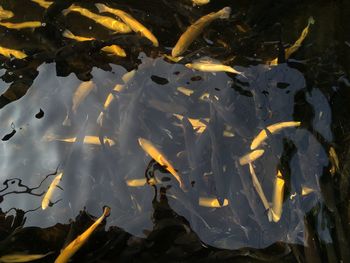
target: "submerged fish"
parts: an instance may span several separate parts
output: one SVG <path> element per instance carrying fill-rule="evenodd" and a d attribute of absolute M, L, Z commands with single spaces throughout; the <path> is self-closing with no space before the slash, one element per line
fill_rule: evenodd
<path fill-rule="evenodd" d="M 58 141 L 70 143 L 75 143 L 77 139 L 77 137 L 63 138 L 58 138 L 54 136 L 50 135 L 46 135 L 44 139 L 48 141 Z M 101 145 L 101 142 L 99 137 L 97 136 L 88 136 L 88 135 L 84 137 L 83 142 L 84 144 L 95 145 Z M 114 140 L 105 137 L 103 138 L 103 142 L 104 144 L 108 144 L 111 146 L 115 145 L 115 144 Z"/>
<path fill-rule="evenodd" d="M 109 207 L 105 207 L 102 216 L 95 221 L 91 226 L 75 239 L 64 248 L 54 262 L 55 263 L 64 263 L 68 262 L 73 255 L 86 243 L 91 235 L 95 230 L 102 222 L 105 218 L 109 216 L 110 212 L 111 209 Z"/>
<path fill-rule="evenodd" d="M 257 177 L 252 163 L 249 163 L 249 170 L 252 178 L 253 186 L 258 194 L 264 206 L 265 210 L 269 210 L 270 208 L 270 206 L 265 195 L 261 185 Z"/>
<path fill-rule="evenodd" d="M 10 29 L 14 29 L 18 30 L 28 28 L 37 28 L 43 26 L 43 24 L 39 21 L 29 21 L 25 22 L 18 23 L 4 22 L 0 22 L 0 26 L 3 26 Z"/>
<path fill-rule="evenodd" d="M 332 147 L 330 147 L 329 150 L 329 158 L 331 163 L 331 167 L 330 172 L 333 176 L 339 169 L 339 160 L 334 148 Z"/>
<path fill-rule="evenodd" d="M 315 21 L 312 16 L 308 19 L 308 23 L 307 25 L 303 30 L 300 36 L 291 47 L 285 49 L 285 58 L 287 59 L 295 52 L 299 49 L 302 43 L 307 36 L 308 35 L 310 26 L 315 23 Z M 269 65 L 277 65 L 278 63 L 278 58 L 276 58 L 269 62 Z"/>
<path fill-rule="evenodd" d="M 79 42 L 87 41 L 91 41 L 96 39 L 95 38 L 89 37 L 78 36 L 73 34 L 70 30 L 66 29 L 62 34 L 63 37 L 75 40 Z"/>
<path fill-rule="evenodd" d="M 157 38 L 153 35 L 151 31 L 149 30 L 139 22 L 130 15 L 122 10 L 116 9 L 111 8 L 103 4 L 99 3 L 95 4 L 95 5 L 101 14 L 102 13 L 106 12 L 111 13 L 117 16 L 127 25 L 135 32 L 139 33 L 151 41 L 155 47 L 158 47 L 159 45 Z"/>
<path fill-rule="evenodd" d="M 281 122 L 273 124 L 265 128 L 272 134 L 275 133 L 285 128 L 293 127 L 297 127 L 300 126 L 301 122 L 290 121 L 288 122 Z M 265 129 L 264 129 L 254 138 L 251 144 L 250 149 L 253 150 L 260 146 L 260 144 L 268 138 L 268 135 Z"/>
<path fill-rule="evenodd" d="M 245 155 L 239 159 L 239 162 L 241 166 L 252 163 L 254 161 L 259 158 L 264 154 L 264 150 L 261 149 L 257 149 Z"/>
<path fill-rule="evenodd" d="M 141 178 L 143 179 L 130 179 L 126 181 L 126 184 L 130 187 L 139 187 L 144 186 L 148 184 L 153 185 L 157 184 L 157 180 L 154 178 L 150 178 L 147 183 L 147 179 L 145 178 Z"/>
<path fill-rule="evenodd" d="M 42 208 L 42 210 L 44 210 L 49 206 L 51 201 L 50 200 L 53 194 L 61 179 L 63 175 L 63 173 L 59 173 L 54 179 L 50 185 L 46 193 L 43 198 L 41 206 Z"/>
<path fill-rule="evenodd" d="M 90 81 L 82 82 L 78 87 L 75 92 L 73 96 L 72 103 L 72 112 L 75 113 L 76 113 L 77 109 L 83 100 L 88 96 L 95 86 L 95 85 L 91 79 Z"/>
<path fill-rule="evenodd" d="M 189 89 L 185 87 L 177 87 L 177 90 L 183 94 L 187 96 L 191 96 L 194 92 L 194 90 Z"/>
<path fill-rule="evenodd" d="M 11 11 L 3 9 L 2 5 L 1 7 L 0 5 L 0 20 L 4 19 L 8 19 L 14 16 L 14 13 Z"/>
<path fill-rule="evenodd" d="M 43 258 L 51 254 L 53 254 L 53 252 L 49 252 L 45 254 L 24 254 L 20 253 L 16 254 L 12 254 L 0 256 L 0 262 L 5 263 L 13 263 L 26 262 L 35 261 L 39 259 Z"/>
<path fill-rule="evenodd" d="M 200 61 L 196 62 L 190 63 L 185 64 L 186 67 L 192 69 L 205 72 L 229 72 L 231 73 L 243 75 L 243 73 L 236 70 L 232 67 L 225 65 L 217 63 L 210 62 L 208 61 Z"/>
<path fill-rule="evenodd" d="M 224 199 L 223 203 L 221 206 L 217 198 L 201 197 L 199 197 L 199 206 L 215 208 L 218 208 L 226 206 L 230 203 L 229 202 L 227 199 Z"/>
<path fill-rule="evenodd" d="M 166 158 L 163 153 L 162 153 L 149 141 L 143 138 L 139 138 L 138 140 L 139 144 L 141 147 L 147 154 L 161 165 L 165 167 L 165 169 L 169 171 L 175 178 L 178 181 L 181 188 L 184 189 L 184 184 L 182 179 L 178 173 L 175 169 Z"/>
<path fill-rule="evenodd" d="M 284 190 L 285 182 L 279 169 L 275 179 L 273 197 L 272 206 L 268 213 L 269 221 L 272 221 L 277 222 L 280 220 L 282 213 L 282 209 L 284 194 Z"/>
<path fill-rule="evenodd" d="M 131 30 L 129 26 L 115 19 L 108 17 L 99 15 L 94 13 L 89 10 L 73 4 L 67 9 L 63 11 L 63 14 L 66 15 L 70 12 L 76 12 L 88 18 L 93 20 L 97 23 L 111 30 L 115 31 L 119 33 L 127 33 L 131 32 Z"/>
<path fill-rule="evenodd" d="M 30 0 L 35 3 L 36 3 L 42 7 L 46 9 L 50 7 L 53 3 L 54 2 L 48 2 L 44 0 Z"/>
<path fill-rule="evenodd" d="M 118 56 L 121 57 L 126 57 L 126 53 L 124 49 L 119 46 L 114 44 L 115 45 L 106 46 L 101 49 L 103 51 L 112 55 Z"/>
<path fill-rule="evenodd" d="M 0 45 L 0 55 L 2 55 L 8 58 L 14 57 L 18 59 L 22 59 L 27 57 L 27 55 L 21 51 L 8 48 L 2 47 Z"/>
<path fill-rule="evenodd" d="M 302 186 L 302 194 L 301 192 L 302 196 L 305 196 L 311 193 L 315 192 L 315 190 L 306 186 Z"/>
<path fill-rule="evenodd" d="M 188 118 L 188 119 L 192 126 L 194 130 L 196 130 L 197 133 L 203 133 L 207 127 L 205 123 L 202 122 L 198 119 Z M 184 117 L 184 116 L 177 114 L 172 114 L 181 121 Z M 209 118 L 205 118 L 203 119 L 207 122 L 209 122 Z"/>
<path fill-rule="evenodd" d="M 192 0 L 193 5 L 198 5 L 199 6 L 207 4 L 211 1 L 209 0 Z"/>
<path fill-rule="evenodd" d="M 205 27 L 206 27 L 215 20 L 218 19 L 225 19 L 229 18 L 231 12 L 231 8 L 230 7 L 226 7 L 216 12 L 213 12 L 202 17 L 189 27 L 187 29 L 181 36 L 176 44 L 172 50 L 172 57 L 177 57 L 184 53 L 194 40 L 201 34 Z"/>

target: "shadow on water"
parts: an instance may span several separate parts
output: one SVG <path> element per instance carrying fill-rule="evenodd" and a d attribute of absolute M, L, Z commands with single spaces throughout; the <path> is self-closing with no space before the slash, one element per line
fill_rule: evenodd
<path fill-rule="evenodd" d="M 111 213 L 94 232 L 89 240 L 72 258 L 77 262 L 137 262 L 141 261 L 206 262 L 220 261 L 255 262 L 346 262 L 349 257 L 349 134 L 350 129 L 349 112 L 346 106 L 350 98 L 349 85 L 350 40 L 347 36 L 349 5 L 346 1 L 259 1 L 214 1 L 199 7 L 186 0 L 178 1 L 102 1 L 112 7 L 121 9 L 129 13 L 153 32 L 160 44 L 157 48 L 146 38 L 134 33 L 119 34 L 77 12 L 65 12 L 73 3 L 98 15 L 95 1 L 0 0 L 0 63 L 1 174 L 0 203 L 0 262 L 3 256 L 24 253 L 28 255 L 50 253 L 40 262 L 53 262 L 62 249 L 93 224 L 105 204 L 111 208 Z M 232 12 L 228 19 L 219 19 L 208 26 L 184 54 L 182 60 L 175 62 L 167 56 L 185 28 L 204 15 L 226 6 L 231 6 Z M 229 65 L 242 74 L 205 72 L 188 68 L 188 63 L 200 60 Z M 312 17 L 309 32 L 304 41 L 290 54 L 291 47 Z M 12 29 L 11 24 L 38 20 L 37 25 L 22 29 Z M 272 125 L 283 122 L 294 122 L 290 127 L 273 131 Z M 118 45 L 124 49 L 126 56 L 107 50 L 111 45 Z M 250 153 L 262 153 L 253 161 L 245 162 L 242 157 Z M 265 134 L 263 141 L 254 148 L 252 142 L 259 133 Z M 21 53 L 8 54 L 10 49 Z"/>

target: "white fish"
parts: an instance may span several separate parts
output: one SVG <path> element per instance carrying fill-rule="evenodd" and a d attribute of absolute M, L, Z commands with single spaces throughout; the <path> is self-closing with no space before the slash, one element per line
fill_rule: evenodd
<path fill-rule="evenodd" d="M 42 206 L 42 210 L 44 210 L 49 206 L 51 201 L 50 200 L 52 196 L 53 195 L 56 188 L 61 180 L 63 173 L 59 173 L 54 179 L 50 185 L 46 193 L 43 198 L 41 206 Z"/>
<path fill-rule="evenodd" d="M 217 63 L 211 62 L 204 61 L 206 62 L 198 61 L 196 61 L 198 62 L 189 63 L 185 64 L 186 67 L 192 69 L 205 72 L 228 72 L 236 74 L 244 75 L 243 73 L 236 70 L 232 67 L 225 65 Z"/>

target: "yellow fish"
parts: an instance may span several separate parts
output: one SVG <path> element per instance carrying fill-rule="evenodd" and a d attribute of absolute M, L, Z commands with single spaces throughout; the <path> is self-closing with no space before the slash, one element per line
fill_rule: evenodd
<path fill-rule="evenodd" d="M 104 13 L 106 12 L 111 13 L 117 16 L 127 25 L 135 32 L 139 33 L 143 36 L 150 40 L 155 47 L 159 47 L 159 43 L 157 39 L 152 33 L 150 30 L 149 30 L 139 22 L 130 15 L 122 10 L 116 9 L 111 8 L 103 4 L 98 3 L 94 5 L 96 6 L 100 13 Z"/>
<path fill-rule="evenodd" d="M 106 46 L 101 49 L 103 51 L 112 55 L 118 56 L 121 57 L 126 57 L 126 53 L 124 49 L 117 45 L 109 45 L 111 46 Z"/>
<path fill-rule="evenodd" d="M 14 57 L 18 59 L 22 59 L 27 57 L 27 55 L 21 51 L 8 48 L 2 47 L 0 45 L 0 54 L 8 58 Z"/>
<path fill-rule="evenodd" d="M 77 137 L 65 138 L 57 138 L 51 135 L 47 135 L 44 139 L 48 141 L 52 141 L 54 140 L 63 142 L 72 143 L 76 142 Z M 98 136 L 88 136 L 88 135 L 84 137 L 83 142 L 84 144 L 95 145 L 102 145 Z M 106 137 L 104 137 L 103 140 L 104 144 L 108 144 L 111 146 L 115 145 L 115 143 L 113 140 Z"/>
<path fill-rule="evenodd" d="M 302 43 L 307 36 L 308 35 L 310 26 L 315 23 L 315 20 L 312 18 L 314 17 L 310 17 L 307 25 L 303 30 L 300 36 L 294 44 L 290 47 L 286 49 L 285 50 L 285 58 L 287 59 L 295 52 L 299 49 L 302 44 Z M 276 58 L 269 62 L 269 65 L 277 65 L 278 63 L 278 58 Z"/>
<path fill-rule="evenodd" d="M 301 122 L 290 121 L 288 122 L 282 122 L 273 124 L 265 128 L 272 134 L 275 133 L 285 128 L 293 127 L 297 127 L 300 126 Z M 253 150 L 260 146 L 262 142 L 266 140 L 268 136 L 268 135 L 264 128 L 255 138 L 254 138 L 251 144 L 250 149 Z"/>
<path fill-rule="evenodd" d="M 63 11 L 63 15 L 67 15 L 70 12 L 76 12 L 84 16 L 109 29 L 119 33 L 130 33 L 131 31 L 130 27 L 127 25 L 115 19 L 108 17 L 99 15 L 92 12 L 87 9 L 81 7 L 74 4 L 67 9 Z"/>
<path fill-rule="evenodd" d="M 78 87 L 75 92 L 73 96 L 72 103 L 72 109 L 73 113 L 76 113 L 77 109 L 81 103 L 90 93 L 95 86 L 95 85 L 91 79 L 90 81 L 82 82 Z"/>
<path fill-rule="evenodd" d="M 111 209 L 109 207 L 105 207 L 102 216 L 99 218 L 86 230 L 74 240 L 64 248 L 54 262 L 55 263 L 64 263 L 68 262 L 71 257 L 85 244 L 91 235 L 95 230 L 102 222 L 105 218 L 109 216 L 110 212 Z"/>
<path fill-rule="evenodd" d="M 302 196 L 308 195 L 309 194 L 313 192 L 315 192 L 315 190 L 306 186 L 302 186 Z"/>
<path fill-rule="evenodd" d="M 130 179 L 126 181 L 126 184 L 130 187 L 138 187 L 145 186 L 147 183 L 147 179 L 145 178 L 141 178 L 143 179 Z M 157 184 L 157 180 L 154 178 L 150 178 L 148 182 L 149 184 L 153 185 Z"/>
<path fill-rule="evenodd" d="M 254 168 L 251 162 L 249 162 L 249 167 L 250 173 L 252 178 L 253 186 L 258 194 L 264 206 L 265 210 L 269 210 L 270 208 L 270 206 L 265 195 L 261 185 L 259 181 L 257 176 L 256 175 Z"/>
<path fill-rule="evenodd" d="M 49 206 L 50 202 L 50 200 L 53 194 L 61 179 L 63 175 L 63 173 L 59 173 L 54 179 L 50 185 L 46 193 L 43 198 L 41 206 L 42 206 L 42 210 L 44 210 Z"/>
<path fill-rule="evenodd" d="M 339 169 L 339 160 L 334 148 L 332 147 L 330 147 L 329 150 L 329 158 L 332 165 L 330 171 L 330 172 L 333 176 Z"/>
<path fill-rule="evenodd" d="M 78 41 L 78 42 L 89 41 L 95 40 L 95 38 L 89 37 L 77 36 L 73 34 L 70 30 L 66 29 L 63 33 L 62 35 L 63 37 Z"/>
<path fill-rule="evenodd" d="M 163 153 L 162 153 L 149 141 L 143 138 L 139 138 L 138 140 L 139 144 L 141 147 L 147 154 L 161 165 L 165 167 L 175 178 L 178 181 L 181 188 L 184 189 L 184 184 L 182 179 L 178 173 L 175 169 L 166 158 Z"/>
<path fill-rule="evenodd" d="M 46 9 L 50 7 L 53 3 L 54 2 L 48 2 L 44 0 L 30 0 L 33 2 L 37 4 Z"/>
<path fill-rule="evenodd" d="M 53 252 L 48 252 L 50 253 L 42 254 L 16 254 L 4 255 L 0 257 L 0 262 L 5 263 L 13 263 L 26 262 L 35 261 L 39 259 L 43 258 L 51 254 L 53 254 Z"/>
<path fill-rule="evenodd" d="M 0 5 L 0 20 L 7 19 L 8 19 L 14 16 L 14 13 L 11 11 L 3 9 L 2 5 L 1 7 Z"/>
<path fill-rule="evenodd" d="M 176 44 L 172 50 L 172 57 L 177 57 L 184 53 L 194 40 L 201 34 L 205 27 L 206 27 L 215 20 L 218 19 L 225 19 L 229 18 L 231 12 L 231 8 L 230 7 L 226 7 L 216 12 L 213 12 L 202 17 L 189 27 L 187 29 L 181 36 Z"/>
<path fill-rule="evenodd" d="M 198 119 L 188 118 L 188 119 L 191 124 L 193 128 L 194 129 L 195 129 L 197 133 L 203 133 L 207 127 L 205 123 L 202 122 Z M 184 116 L 177 114 L 173 114 L 174 116 L 180 120 L 182 120 Z M 205 118 L 203 119 L 207 122 L 209 122 L 209 118 Z"/>
<path fill-rule="evenodd" d="M 282 213 L 282 209 L 284 194 L 284 190 L 285 182 L 279 169 L 277 175 L 275 179 L 273 197 L 272 208 L 268 211 L 269 221 L 279 222 L 278 221 L 280 220 Z"/>
<path fill-rule="evenodd" d="M 206 62 L 197 61 L 199 62 L 189 63 L 185 64 L 186 67 L 192 69 L 205 72 L 229 72 L 231 73 L 243 75 L 243 73 L 236 70 L 232 67 L 226 65 L 210 62 L 204 61 Z"/>
<path fill-rule="evenodd" d="M 259 158 L 264 154 L 264 150 L 261 149 L 257 149 L 245 155 L 239 159 L 239 162 L 241 166 L 252 163 L 254 161 Z"/>
<path fill-rule="evenodd" d="M 193 5 L 195 5 L 199 6 L 208 4 L 210 1 L 211 0 L 192 0 Z"/>
<path fill-rule="evenodd" d="M 218 208 L 227 206 L 229 203 L 230 202 L 226 199 L 225 198 L 222 206 L 221 206 L 217 198 L 203 197 L 199 197 L 199 205 L 205 207 Z"/>
<path fill-rule="evenodd" d="M 189 89 L 185 87 L 177 87 L 177 90 L 183 94 L 187 96 L 191 96 L 194 92 L 194 90 Z"/>
<path fill-rule="evenodd" d="M 0 22 L 0 25 L 10 29 L 14 29 L 18 30 L 28 28 L 37 28 L 42 26 L 42 23 L 39 21 L 29 21 L 27 22 L 16 23 L 6 22 Z"/>

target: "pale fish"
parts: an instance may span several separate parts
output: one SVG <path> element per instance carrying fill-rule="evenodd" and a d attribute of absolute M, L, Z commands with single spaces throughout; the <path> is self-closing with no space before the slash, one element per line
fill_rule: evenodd
<path fill-rule="evenodd" d="M 185 64 L 186 67 L 192 69 L 205 72 L 229 72 L 231 73 L 243 75 L 243 73 L 236 70 L 232 67 L 225 65 L 217 63 L 206 61 L 199 61 L 197 62 L 189 63 Z"/>
<path fill-rule="evenodd" d="M 27 57 L 27 55 L 21 51 L 8 48 L 2 47 L 0 45 L 0 55 L 2 55 L 8 58 L 14 57 L 18 59 L 22 59 Z"/>
<path fill-rule="evenodd" d="M 204 16 L 199 19 L 193 24 L 187 28 L 187 29 L 181 36 L 176 44 L 172 50 L 172 57 L 177 57 L 184 53 L 191 44 L 203 31 L 205 27 L 206 27 L 215 20 L 218 19 L 225 19 L 229 18 L 231 12 L 231 8 L 230 7 L 226 7 L 216 12 L 213 12 Z"/>
<path fill-rule="evenodd" d="M 88 18 L 105 27 L 118 33 L 130 33 L 131 31 L 130 27 L 124 23 L 112 18 L 104 16 L 99 15 L 94 13 L 89 10 L 73 4 L 67 9 L 63 11 L 63 15 L 67 15 L 70 12 L 76 12 Z"/>
<path fill-rule="evenodd" d="M 176 63 L 180 61 L 180 60 L 184 58 L 182 56 L 178 57 L 172 57 L 171 55 L 163 54 L 163 58 L 164 57 L 171 61 Z"/>
<path fill-rule="evenodd" d="M 54 2 L 51 2 L 43 0 L 30 0 L 33 2 L 46 9 L 50 7 L 53 3 Z"/>
<path fill-rule="evenodd" d="M 273 124 L 265 128 L 272 134 L 275 133 L 285 128 L 293 127 L 297 127 L 300 126 L 301 122 L 290 121 L 288 122 L 281 122 Z M 264 129 L 254 138 L 251 144 L 250 149 L 253 150 L 260 146 L 262 142 L 264 142 L 268 137 L 268 135 L 265 129 Z"/>
<path fill-rule="evenodd" d="M 13 263 L 26 262 L 35 261 L 45 257 L 51 254 L 53 254 L 53 252 L 49 252 L 45 254 L 20 254 L 22 253 L 14 254 L 4 255 L 0 257 L 0 262 L 5 263 Z"/>
<path fill-rule="evenodd" d="M 11 11 L 3 9 L 2 5 L 1 7 L 0 5 L 0 20 L 4 19 L 8 19 L 14 16 L 14 13 Z"/>
<path fill-rule="evenodd" d="M 135 32 L 139 33 L 143 36 L 150 40 L 155 47 L 159 47 L 159 43 L 157 39 L 152 33 L 152 32 L 135 19 L 129 14 L 119 9 L 114 9 L 100 3 L 95 4 L 95 5 L 101 14 L 102 13 L 106 12 L 111 13 L 117 16 L 127 25 Z"/>
<path fill-rule="evenodd" d="M 126 57 L 126 53 L 124 49 L 119 46 L 114 44 L 115 45 L 106 46 L 101 49 L 103 51 L 110 54 L 111 55 L 113 55 L 121 57 Z"/>
<path fill-rule="evenodd" d="M 211 0 L 192 0 L 193 5 L 195 5 L 199 6 L 208 4 L 210 1 Z"/>
<path fill-rule="evenodd" d="M 83 100 L 88 96 L 95 86 L 95 85 L 91 79 L 90 81 L 82 82 L 78 87 L 75 92 L 73 96 L 72 103 L 72 112 L 75 114 L 77 110 L 77 109 Z"/>
<path fill-rule="evenodd" d="M 184 184 L 182 179 L 178 173 L 175 169 L 170 163 L 164 155 L 164 154 L 159 151 L 151 142 L 143 138 L 139 138 L 138 140 L 139 144 L 141 147 L 147 154 L 161 165 L 165 167 L 165 169 L 169 171 L 175 178 L 178 181 L 181 188 L 184 189 Z"/>
<path fill-rule="evenodd" d="M 272 206 L 268 213 L 269 220 L 270 222 L 272 221 L 277 222 L 280 220 L 282 213 L 282 209 L 284 194 L 284 190 L 285 182 L 279 169 L 278 171 L 275 180 L 274 184 L 274 188 Z"/>
<path fill-rule="evenodd" d="M 329 158 L 331 163 L 331 167 L 330 172 L 333 176 L 339 169 L 339 160 L 334 148 L 331 146 L 329 149 Z"/>
<path fill-rule="evenodd" d="M 259 158 L 264 154 L 264 150 L 260 149 L 257 149 L 241 157 L 239 160 L 240 165 L 244 165 L 252 163 L 254 161 Z"/>
<path fill-rule="evenodd" d="M 42 26 L 42 23 L 39 21 L 28 21 L 26 22 L 17 23 L 5 22 L 0 22 L 0 25 L 10 29 L 15 29 L 17 30 L 29 28 L 37 28 Z"/>
<path fill-rule="evenodd" d="M 207 127 L 205 123 L 201 122 L 199 119 L 189 118 L 188 119 L 192 126 L 194 130 L 196 130 L 197 133 L 203 133 Z M 177 114 L 172 114 L 181 121 L 182 120 L 184 116 Z M 206 120 L 204 121 L 209 122 L 209 118 L 205 118 L 202 120 Z"/>
<path fill-rule="evenodd" d="M 146 184 L 154 185 L 157 184 L 157 180 L 154 178 L 150 178 L 148 182 L 149 183 L 147 183 L 147 179 L 145 178 L 141 178 L 143 179 L 132 179 L 126 180 L 126 184 L 130 187 L 141 187 L 146 185 Z"/>
<path fill-rule="evenodd" d="M 47 191 L 42 200 L 42 205 L 41 203 L 42 210 L 44 210 L 49 206 L 51 201 L 50 200 L 55 191 L 56 187 L 58 187 L 59 182 L 60 182 L 63 175 L 63 173 L 59 173 L 53 180 L 50 185 Z"/>
<path fill-rule="evenodd" d="M 218 208 L 227 206 L 229 203 L 230 202 L 226 199 L 224 199 L 223 203 L 221 206 L 217 198 L 203 197 L 199 197 L 199 206 L 205 207 Z"/>
<path fill-rule="evenodd" d="M 308 35 L 310 26 L 315 23 L 315 21 L 312 16 L 308 19 L 308 23 L 307 25 L 303 30 L 300 36 L 291 47 L 285 49 L 285 58 L 287 59 L 295 52 L 299 49 L 302 44 L 302 43 L 307 36 Z M 268 62 L 269 65 L 277 65 L 278 63 L 278 58 L 276 58 L 271 61 Z"/>
<path fill-rule="evenodd" d="M 75 239 L 64 248 L 54 262 L 55 263 L 64 263 L 68 262 L 73 255 L 85 244 L 91 235 L 95 230 L 103 221 L 105 218 L 109 216 L 110 212 L 111 209 L 109 207 L 105 207 L 102 216 L 95 221 L 91 226 Z"/>
<path fill-rule="evenodd" d="M 306 186 L 302 186 L 302 194 L 301 192 L 302 196 L 305 196 L 311 193 L 315 192 L 315 190 Z"/>
<path fill-rule="evenodd" d="M 177 86 L 177 90 L 183 94 L 187 96 L 191 96 L 194 92 L 194 90 L 184 87 L 180 87 L 182 86 L 178 87 Z"/>
<path fill-rule="evenodd" d="M 77 137 L 63 138 L 57 138 L 56 136 L 50 135 L 48 135 L 43 138 L 47 141 L 58 141 L 70 143 L 75 143 L 77 139 Z M 83 140 L 84 145 L 85 144 L 92 145 L 101 145 L 100 138 L 97 136 L 86 135 Z M 108 144 L 111 146 L 115 145 L 115 141 L 109 138 L 105 137 L 103 138 L 103 142 L 104 144 Z"/>
<path fill-rule="evenodd" d="M 62 34 L 63 37 L 78 41 L 78 42 L 89 41 L 95 40 L 95 38 L 89 37 L 78 36 L 73 34 L 70 30 L 66 29 Z"/>
<path fill-rule="evenodd" d="M 202 94 L 199 98 L 200 100 L 205 101 L 209 101 L 209 93 L 206 92 Z"/>
<path fill-rule="evenodd" d="M 249 170 L 252 177 L 253 186 L 258 194 L 264 206 L 265 210 L 269 210 L 270 208 L 270 206 L 265 195 L 261 185 L 257 177 L 252 163 L 250 161 L 249 164 Z"/>

